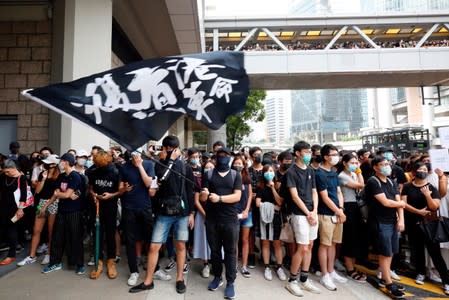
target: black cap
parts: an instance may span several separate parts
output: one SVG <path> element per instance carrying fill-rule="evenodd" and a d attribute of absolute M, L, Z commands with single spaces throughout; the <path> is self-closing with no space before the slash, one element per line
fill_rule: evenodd
<path fill-rule="evenodd" d="M 10 149 L 15 148 L 20 148 L 20 144 L 16 141 L 12 142 L 11 142 L 9 146 Z"/>
<path fill-rule="evenodd" d="M 218 154 L 223 152 L 227 154 L 227 155 L 231 155 L 231 151 L 227 148 L 225 147 L 221 147 L 223 148 L 219 148 L 216 153 L 218 156 Z"/>
<path fill-rule="evenodd" d="M 393 149 L 390 147 L 386 147 L 383 146 L 379 147 L 376 153 L 378 155 L 382 153 L 389 152 L 393 152 Z"/>
<path fill-rule="evenodd" d="M 69 162 L 70 165 L 74 165 L 75 163 L 75 157 L 70 153 L 67 153 L 63 154 L 60 158 L 60 160 L 63 160 Z"/>

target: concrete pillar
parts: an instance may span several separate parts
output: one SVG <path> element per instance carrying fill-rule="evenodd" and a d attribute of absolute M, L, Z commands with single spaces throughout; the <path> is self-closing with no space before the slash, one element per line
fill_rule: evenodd
<path fill-rule="evenodd" d="M 424 96 L 425 100 L 422 108 L 423 116 L 423 124 L 424 128 L 429 130 L 430 137 L 432 140 L 435 136 L 435 128 L 433 125 L 434 115 L 435 117 L 434 111 L 434 107 L 433 102 L 434 94 L 433 87 L 424 87 Z"/>
<path fill-rule="evenodd" d="M 377 109 L 378 119 L 377 117 L 378 123 L 380 128 L 385 129 L 387 130 L 392 128 L 392 103 L 391 98 L 390 89 L 386 88 L 378 88 L 377 91 Z"/>
<path fill-rule="evenodd" d="M 94 1 L 86 0 L 63 0 L 54 2 L 55 51 L 61 52 L 55 54 L 53 67 L 60 70 L 55 70 L 55 76 L 51 79 L 56 82 L 69 81 L 110 69 L 111 65 L 112 8 L 112 0 L 98 0 Z M 60 154 L 70 148 L 90 150 L 91 145 L 98 145 L 105 148 L 109 147 L 109 138 L 95 130 L 77 121 L 52 113 L 51 119 L 52 137 L 52 145 Z"/>
<path fill-rule="evenodd" d="M 367 93 L 368 111 L 368 127 L 371 129 L 375 129 L 379 128 L 378 118 L 377 99 L 377 89 L 375 88 L 370 88 L 372 89 L 368 89 Z"/>

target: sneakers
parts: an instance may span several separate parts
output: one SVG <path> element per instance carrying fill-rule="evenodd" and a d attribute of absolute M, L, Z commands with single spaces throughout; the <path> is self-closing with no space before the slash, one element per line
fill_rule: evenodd
<path fill-rule="evenodd" d="M 164 270 L 168 272 L 174 269 L 176 265 L 176 262 L 172 259 L 170 259 L 169 263 L 167 265 Z"/>
<path fill-rule="evenodd" d="M 201 272 L 201 276 L 204 278 L 209 278 L 210 274 L 210 268 L 208 264 L 205 264 Z"/>
<path fill-rule="evenodd" d="M 15 260 L 16 262 L 16 258 L 14 257 L 8 257 L 4 258 L 4 259 L 0 261 L 0 265 L 8 265 L 14 262 Z"/>
<path fill-rule="evenodd" d="M 219 287 L 223 285 L 223 281 L 222 281 L 221 277 L 214 277 L 214 279 L 210 282 L 208 286 L 208 290 L 212 291 L 216 291 Z"/>
<path fill-rule="evenodd" d="M 335 282 L 342 283 L 347 283 L 348 279 L 340 275 L 334 270 L 334 271 L 330 273 L 330 275 L 331 279 Z"/>
<path fill-rule="evenodd" d="M 312 293 L 319 294 L 321 293 L 321 290 L 313 284 L 311 280 L 309 279 L 308 279 L 304 282 L 300 282 L 300 287 L 304 290 Z"/>
<path fill-rule="evenodd" d="M 48 250 L 48 245 L 45 243 L 42 244 L 37 248 L 36 253 L 38 254 L 42 254 L 47 252 Z"/>
<path fill-rule="evenodd" d="M 301 297 L 305 295 L 304 294 L 302 290 L 298 284 L 298 283 L 295 279 L 294 281 L 288 282 L 287 283 L 285 286 L 285 287 L 289 292 L 295 296 Z"/>
<path fill-rule="evenodd" d="M 282 281 L 286 281 L 287 279 L 287 277 L 283 269 L 281 268 L 283 267 L 279 267 L 276 272 L 278 276 L 278 278 Z"/>
<path fill-rule="evenodd" d="M 378 283 L 378 286 L 381 287 L 386 287 L 387 285 L 385 281 L 386 280 L 381 279 Z M 398 290 L 403 291 L 405 291 L 405 287 L 401 285 L 397 284 L 394 284 Z"/>
<path fill-rule="evenodd" d="M 142 283 L 133 287 L 129 289 L 129 293 L 135 293 L 147 290 L 150 290 L 154 288 L 154 284 L 153 282 L 148 285 L 145 285 L 143 281 Z M 135 274 L 139 274 L 137 273 L 132 273 Z"/>
<path fill-rule="evenodd" d="M 185 265 L 184 263 L 183 274 L 187 274 L 189 272 L 190 268 L 190 264 L 186 263 Z"/>
<path fill-rule="evenodd" d="M 235 297 L 234 284 L 232 283 L 227 283 L 224 294 L 224 298 L 227 299 L 234 299 Z"/>
<path fill-rule="evenodd" d="M 176 281 L 176 290 L 178 294 L 181 294 L 185 293 L 186 290 L 186 286 L 183 280 L 179 280 L 181 281 Z"/>
<path fill-rule="evenodd" d="M 50 261 L 50 256 L 49 254 L 45 254 L 43 260 L 41 261 L 41 265 L 47 265 Z"/>
<path fill-rule="evenodd" d="M 118 264 L 120 262 L 121 258 L 121 256 L 120 255 L 116 255 L 115 259 L 115 263 Z"/>
<path fill-rule="evenodd" d="M 135 286 L 137 283 L 137 281 L 139 277 L 139 273 L 135 272 L 133 273 L 131 273 L 129 278 L 127 282 L 128 285 L 131 286 Z"/>
<path fill-rule="evenodd" d="M 272 281 L 273 277 L 272 276 L 272 272 L 270 268 L 268 267 L 266 267 L 264 273 L 264 278 L 269 281 Z"/>
<path fill-rule="evenodd" d="M 419 274 L 418 274 L 415 279 L 415 283 L 420 285 L 424 285 L 425 275 Z"/>
<path fill-rule="evenodd" d="M 25 258 L 21 261 L 17 263 L 17 266 L 23 266 L 34 263 L 35 261 L 36 263 L 36 257 L 27 256 L 26 258 Z"/>
<path fill-rule="evenodd" d="M 337 289 L 337 288 L 332 280 L 329 273 L 320 278 L 320 283 L 326 288 L 331 291 L 336 291 Z"/>
<path fill-rule="evenodd" d="M 405 297 L 405 296 L 404 292 L 399 289 L 397 285 L 393 284 L 392 284 L 387 287 L 388 294 L 395 299 L 400 299 Z"/>
<path fill-rule="evenodd" d="M 54 271 L 61 270 L 62 268 L 62 264 L 60 263 L 55 264 L 49 265 L 42 270 L 42 273 L 46 274 Z"/>
<path fill-rule="evenodd" d="M 445 284 L 443 290 L 444 288 L 444 293 L 447 295 L 449 295 L 449 284 Z"/>
<path fill-rule="evenodd" d="M 171 275 L 170 275 L 166 273 L 160 269 L 158 270 L 154 273 L 153 278 L 156 279 L 164 281 L 168 281 L 172 279 Z"/>
<path fill-rule="evenodd" d="M 95 264 L 95 260 L 94 256 L 91 256 L 90 259 L 87 264 L 89 266 L 94 266 Z"/>
<path fill-rule="evenodd" d="M 401 280 L 400 276 L 398 276 L 396 272 L 392 270 L 390 270 L 390 275 L 392 279 L 392 280 L 399 281 Z M 382 273 L 379 268 L 377 271 L 377 277 L 378 279 L 382 279 Z"/>
<path fill-rule="evenodd" d="M 251 277 L 251 275 L 246 266 L 242 266 L 241 270 L 241 274 L 244 276 L 242 277 L 249 278 Z"/>
<path fill-rule="evenodd" d="M 83 275 L 85 274 L 85 270 L 83 266 L 79 266 L 81 267 L 77 267 L 75 273 L 78 275 Z"/>
<path fill-rule="evenodd" d="M 253 269 L 255 268 L 255 254 L 250 254 L 248 257 L 248 268 Z"/>

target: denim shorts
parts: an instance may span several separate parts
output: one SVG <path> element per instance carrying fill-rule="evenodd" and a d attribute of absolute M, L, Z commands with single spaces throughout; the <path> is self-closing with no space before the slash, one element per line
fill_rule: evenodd
<path fill-rule="evenodd" d="M 386 257 L 390 257 L 394 254 L 398 252 L 399 248 L 399 237 L 396 224 L 382 223 L 372 219 L 369 225 L 371 230 L 371 234 L 373 241 L 374 250 L 376 254 L 381 255 Z"/>
<path fill-rule="evenodd" d="M 250 228 L 253 227 L 252 212 L 253 211 L 249 211 L 248 213 L 248 217 L 245 219 L 240 219 L 240 227 Z"/>
<path fill-rule="evenodd" d="M 157 216 L 152 235 L 152 243 L 165 243 L 172 227 L 174 228 L 174 240 L 179 241 L 188 241 L 189 236 L 189 232 L 188 225 L 189 216 L 168 216 L 161 215 Z"/>

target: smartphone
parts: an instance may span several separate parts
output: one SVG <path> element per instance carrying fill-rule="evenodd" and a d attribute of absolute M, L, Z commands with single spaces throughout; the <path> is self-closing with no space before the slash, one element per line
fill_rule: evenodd
<path fill-rule="evenodd" d="M 337 224 L 338 222 L 338 217 L 336 215 L 332 215 L 334 216 L 331 216 L 331 221 L 333 224 Z"/>

